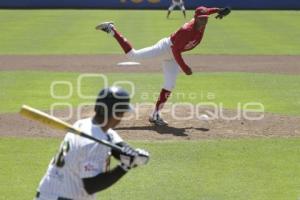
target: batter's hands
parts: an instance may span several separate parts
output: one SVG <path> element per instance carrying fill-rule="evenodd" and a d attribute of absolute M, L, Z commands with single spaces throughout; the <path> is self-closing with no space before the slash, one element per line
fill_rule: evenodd
<path fill-rule="evenodd" d="M 147 164 L 147 163 L 149 160 L 149 154 L 147 151 L 140 149 L 134 149 L 129 146 L 125 146 L 123 149 L 123 151 L 120 156 L 121 166 L 123 169 L 127 171 L 130 170 L 130 169 L 138 166 Z"/>
<path fill-rule="evenodd" d="M 192 71 L 191 68 L 188 67 L 185 71 L 184 71 L 186 75 L 192 75 Z"/>
<path fill-rule="evenodd" d="M 150 154 L 146 151 L 142 149 L 138 149 L 134 150 L 138 153 L 138 157 L 137 155 L 135 162 L 136 166 L 146 165 L 148 162 L 150 158 Z"/>
<path fill-rule="evenodd" d="M 221 8 L 219 12 L 218 11 L 218 15 L 214 18 L 218 19 L 221 19 L 229 14 L 230 14 L 231 10 L 231 8 L 229 7 L 224 7 L 226 8 Z"/>

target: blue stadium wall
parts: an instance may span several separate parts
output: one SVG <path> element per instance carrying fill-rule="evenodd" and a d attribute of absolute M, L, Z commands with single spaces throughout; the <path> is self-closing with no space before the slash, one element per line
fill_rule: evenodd
<path fill-rule="evenodd" d="M 0 0 L 0 8 L 101 8 L 105 9 L 107 8 L 114 9 L 112 8 L 119 9 L 164 9 L 168 7 L 171 0 Z M 300 9 L 300 0 L 186 0 L 185 3 L 187 8 L 194 8 L 200 5 L 203 5 L 212 7 L 216 6 L 217 7 L 230 6 L 234 9 L 289 9 L 296 10 Z"/>

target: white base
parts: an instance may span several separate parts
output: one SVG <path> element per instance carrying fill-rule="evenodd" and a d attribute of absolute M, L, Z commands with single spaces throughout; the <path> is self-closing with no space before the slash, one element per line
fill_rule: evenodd
<path fill-rule="evenodd" d="M 138 62 L 121 62 L 116 65 L 121 66 L 136 66 L 142 64 Z"/>

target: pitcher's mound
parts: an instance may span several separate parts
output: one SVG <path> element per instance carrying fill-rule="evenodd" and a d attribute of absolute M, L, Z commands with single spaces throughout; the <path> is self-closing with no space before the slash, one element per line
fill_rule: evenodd
<path fill-rule="evenodd" d="M 228 138 L 255 137 L 300 137 L 300 116 L 290 116 L 267 113 L 247 113 L 253 117 L 263 115 L 265 116 L 259 120 L 251 120 L 243 118 L 231 120 L 226 119 L 236 115 L 238 111 L 223 109 L 223 118 L 205 120 L 199 119 L 196 116 L 190 119 L 183 119 L 191 114 L 190 109 L 184 106 L 177 108 L 176 117 L 182 117 L 182 119 L 174 119 L 169 112 L 163 114 L 164 119 L 169 122 L 169 126 L 163 127 L 157 127 L 152 125 L 148 122 L 148 118 L 153 108 L 145 106 L 138 109 L 132 113 L 127 113 L 121 123 L 114 129 L 126 140 L 192 140 L 205 139 Z M 55 130 L 34 121 L 23 118 L 18 113 L 12 114 L 0 114 L 1 125 L 0 130 L 0 136 L 37 137 L 64 137 L 64 132 Z M 80 110 L 81 116 L 76 115 L 78 108 L 73 108 L 73 117 L 65 121 L 72 123 L 79 119 L 94 116 L 93 107 L 87 106 Z M 71 114 L 66 110 L 56 110 L 53 115 L 62 119 Z M 202 113 L 206 110 L 213 111 L 208 108 L 204 108 L 198 111 Z"/>

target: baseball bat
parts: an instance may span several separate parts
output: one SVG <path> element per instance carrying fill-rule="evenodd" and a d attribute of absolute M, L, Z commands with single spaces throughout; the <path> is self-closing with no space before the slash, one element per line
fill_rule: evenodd
<path fill-rule="evenodd" d="M 23 116 L 39 122 L 52 128 L 64 131 L 69 132 L 94 141 L 106 146 L 107 146 L 121 153 L 122 152 L 122 148 L 121 147 L 109 142 L 105 140 L 98 139 L 86 134 L 87 133 L 82 132 L 68 123 L 61 120 L 55 117 L 36 109 L 26 105 L 23 105 L 19 113 Z"/>

